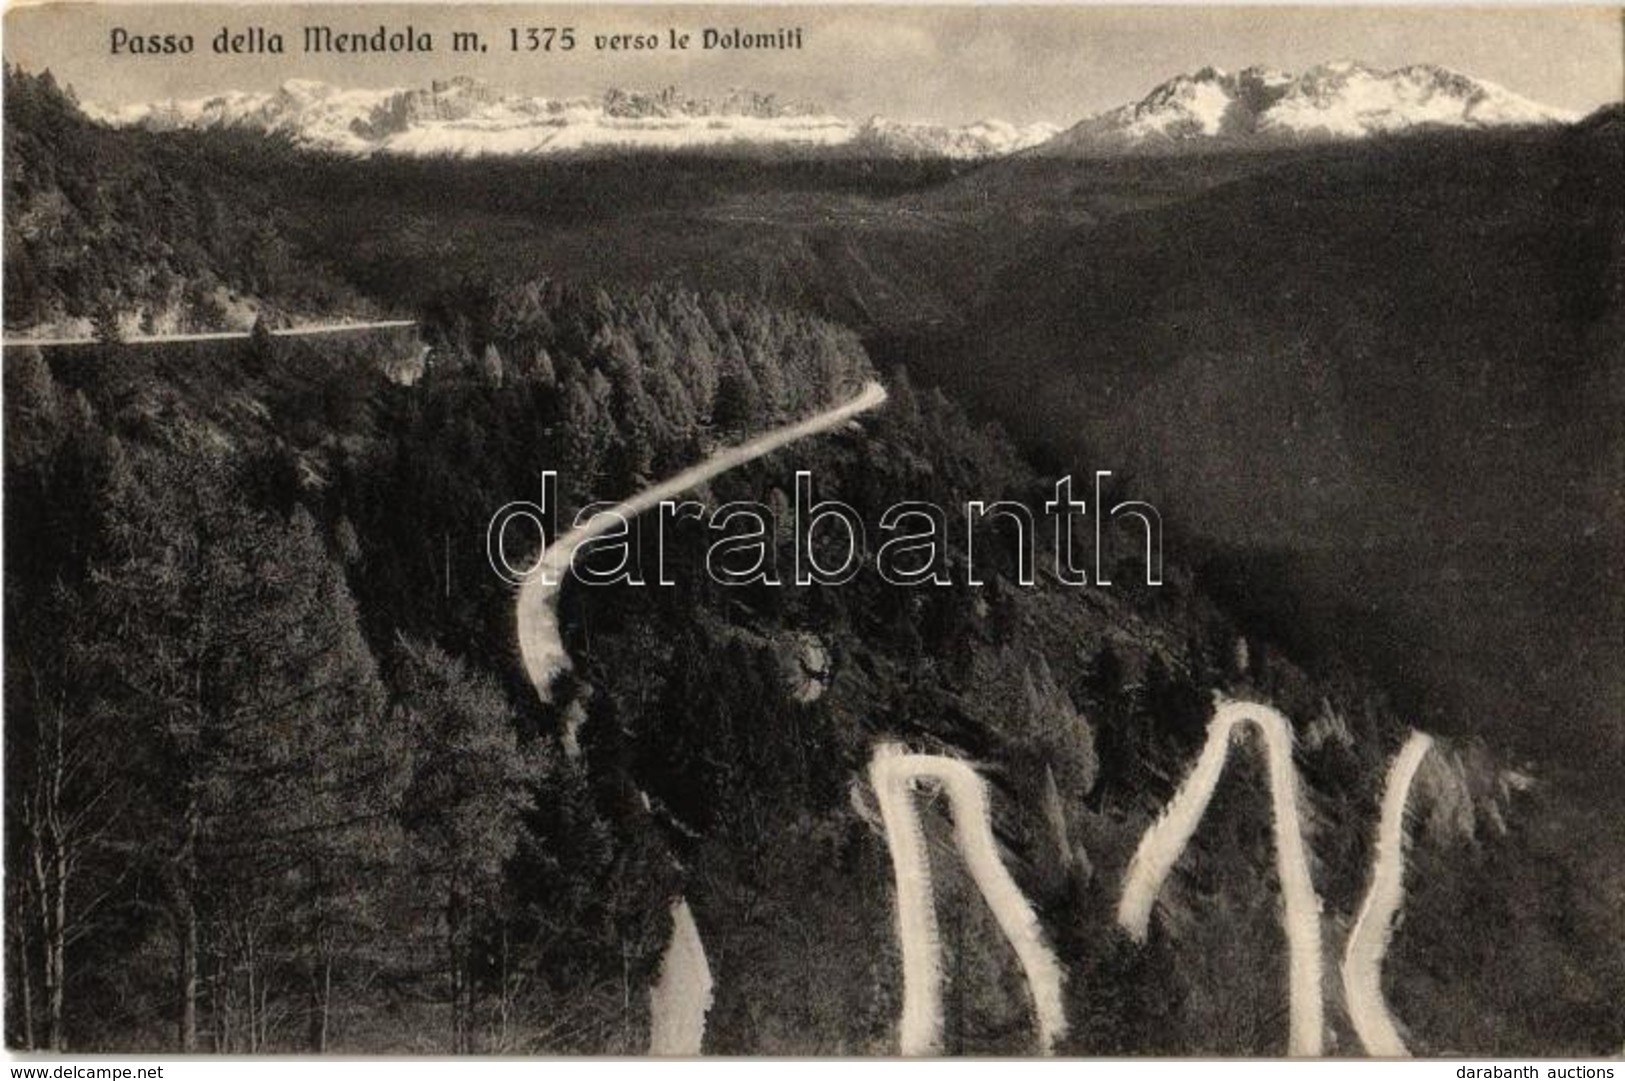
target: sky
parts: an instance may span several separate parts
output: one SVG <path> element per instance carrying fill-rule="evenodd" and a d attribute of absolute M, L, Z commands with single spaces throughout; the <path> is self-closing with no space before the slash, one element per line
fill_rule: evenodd
<path fill-rule="evenodd" d="M 33 71 L 48 67 L 87 100 L 110 104 L 203 96 L 227 90 L 270 90 L 289 78 L 317 79 L 347 87 L 415 86 L 461 74 L 480 78 L 504 90 L 554 96 L 597 94 L 612 86 L 645 89 L 673 86 L 697 96 L 742 86 L 821 104 L 841 114 L 959 123 L 984 118 L 1063 123 L 1138 98 L 1172 75 L 1210 65 L 1234 69 L 1260 63 L 1294 72 L 1330 59 L 1358 59 L 1382 68 L 1426 61 L 1491 80 L 1543 103 L 1583 112 L 1625 96 L 1625 25 L 1618 7 L 1103 7 L 990 5 L 885 7 L 776 5 L 676 6 L 409 4 L 53 4 L 12 7 L 5 16 L 5 58 Z M 758 32 L 800 26 L 805 47 L 796 52 L 599 52 L 593 45 L 597 34 L 682 31 L 698 36 L 707 27 Z M 342 31 L 414 28 L 435 34 L 436 53 L 402 56 L 302 55 L 299 29 L 324 24 Z M 209 42 L 224 26 L 236 31 L 256 26 L 283 32 L 288 52 L 280 56 L 216 56 Z M 135 35 L 192 33 L 197 49 L 190 57 L 110 56 L 113 28 Z M 572 53 L 513 53 L 508 47 L 509 27 L 573 25 L 579 43 Z M 452 30 L 480 30 L 489 51 L 475 55 L 449 51 Z"/>

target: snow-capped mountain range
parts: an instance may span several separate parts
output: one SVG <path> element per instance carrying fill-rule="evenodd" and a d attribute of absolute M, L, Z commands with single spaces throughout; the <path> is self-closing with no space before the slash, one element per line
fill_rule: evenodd
<path fill-rule="evenodd" d="M 286 135 L 301 144 L 342 153 L 428 155 L 539 155 L 588 151 L 753 146 L 840 148 L 881 156 L 980 159 L 1027 151 L 1050 154 L 1151 150 L 1216 142 L 1263 143 L 1345 140 L 1431 127 L 1475 129 L 1571 122 L 1575 115 L 1534 102 L 1492 83 L 1428 64 L 1381 71 L 1350 60 L 1320 65 L 1298 76 L 1256 66 L 1233 74 L 1210 67 L 1166 81 L 1141 100 L 1099 113 L 1065 130 L 1048 123 L 1019 125 L 993 120 L 953 126 L 874 118 L 859 120 L 753 91 L 735 91 L 718 99 L 690 98 L 672 89 L 650 93 L 614 89 L 599 97 L 545 98 L 503 93 L 464 76 L 419 89 L 362 90 L 292 79 L 273 92 L 226 92 L 211 97 L 109 108 L 88 106 L 88 114 L 109 124 L 156 129 L 234 127 Z"/>
<path fill-rule="evenodd" d="M 1344 140 L 1425 128 L 1478 129 L 1565 123 L 1578 119 L 1574 114 L 1536 103 L 1496 84 L 1432 65 L 1412 65 L 1385 72 L 1351 60 L 1320 65 L 1298 75 L 1256 66 L 1234 73 L 1210 67 L 1166 81 L 1141 100 L 1088 118 L 1049 141 L 1043 150 L 1058 153 L 1117 148 L 1154 148 L 1216 140 L 1263 143 Z"/>
<path fill-rule="evenodd" d="M 155 129 L 237 127 L 287 135 L 306 146 L 354 154 L 381 152 L 414 155 L 539 155 L 603 149 L 682 149 L 725 146 L 851 147 L 901 157 L 981 158 L 1003 155 L 1044 142 L 1060 129 L 1050 123 L 1020 126 L 994 120 L 954 127 L 873 118 L 862 121 L 836 115 L 814 106 L 783 101 L 770 94 L 739 90 L 717 99 L 691 98 L 671 89 L 652 93 L 612 90 L 601 96 L 554 99 L 504 94 L 477 80 L 461 77 L 413 90 L 348 90 L 310 80 L 290 80 L 272 93 L 233 92 L 199 99 L 138 105 L 114 109 L 88 107 L 91 116 L 109 123 Z"/>

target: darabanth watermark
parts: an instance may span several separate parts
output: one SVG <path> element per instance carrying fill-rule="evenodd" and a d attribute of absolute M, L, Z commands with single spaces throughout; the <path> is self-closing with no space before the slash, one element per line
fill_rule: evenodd
<path fill-rule="evenodd" d="M 586 585 L 676 585 L 668 560 L 669 541 L 681 530 L 698 530 L 706 540 L 702 567 L 714 582 L 727 586 L 841 585 L 868 569 L 893 586 L 927 586 L 980 585 L 991 534 L 1002 536 L 1007 551 L 1014 549 L 1017 583 L 1027 587 L 1036 584 L 1041 518 L 1051 522 L 1054 580 L 1068 586 L 1111 586 L 1107 556 L 1110 529 L 1133 536 L 1135 555 L 1143 554 L 1146 585 L 1163 585 L 1163 530 L 1160 512 L 1148 501 L 1124 500 L 1107 507 L 1103 490 L 1111 470 L 1094 473 L 1092 503 L 1076 494 L 1072 475 L 1057 480 L 1041 514 L 1015 500 L 967 501 L 953 512 L 927 500 L 896 502 L 873 520 L 874 536 L 859 510 L 837 499 L 818 499 L 810 471 L 797 471 L 788 527 L 794 542 L 788 567 L 781 567 L 782 512 L 760 501 L 731 501 L 710 508 L 694 499 L 664 499 L 641 514 L 627 503 L 594 502 L 580 508 L 567 530 L 559 530 L 558 474 L 546 471 L 539 501 L 511 501 L 493 513 L 487 528 L 487 556 L 493 571 L 507 583 L 556 585 L 567 575 Z M 962 539 L 962 567 L 952 566 L 949 556 L 954 538 Z M 647 529 L 655 530 L 655 544 L 643 543 Z"/>

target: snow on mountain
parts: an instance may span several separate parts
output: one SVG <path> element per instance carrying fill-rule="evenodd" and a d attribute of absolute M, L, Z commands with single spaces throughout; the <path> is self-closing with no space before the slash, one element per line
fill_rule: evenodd
<path fill-rule="evenodd" d="M 85 110 L 110 125 L 156 128 L 238 128 L 283 134 L 303 145 L 350 154 L 393 153 L 408 155 L 533 155 L 625 149 L 673 150 L 737 146 L 836 148 L 891 157 L 990 158 L 1033 148 L 1043 154 L 1166 148 L 1217 139 L 1251 144 L 1351 139 L 1428 127 L 1473 129 L 1568 122 L 1575 116 L 1528 100 L 1503 87 L 1432 65 L 1414 65 L 1384 72 L 1350 60 L 1320 65 L 1298 76 L 1259 66 L 1232 73 L 1210 67 L 1166 81 L 1141 100 L 1093 116 L 1064 131 L 1048 124 L 1016 125 L 991 119 L 957 127 L 877 118 L 862 121 L 759 92 L 735 90 L 719 98 L 692 98 L 671 89 L 654 92 L 612 90 L 599 97 L 545 98 L 503 93 L 465 76 L 417 89 L 349 90 L 310 80 L 290 80 L 272 92 L 231 92 L 198 99 Z"/>
<path fill-rule="evenodd" d="M 1088 118 L 1045 144 L 1045 152 L 1151 148 L 1219 139 L 1249 142 L 1293 142 L 1358 138 L 1430 127 L 1475 129 L 1571 122 L 1572 114 L 1531 101 L 1496 84 L 1432 65 L 1413 65 L 1385 72 L 1353 61 L 1325 63 L 1297 76 L 1257 66 L 1233 74 L 1210 66 L 1166 81 L 1141 100 Z"/>
<path fill-rule="evenodd" d="M 1385 73 L 1351 62 L 1324 65 L 1306 74 L 1263 117 L 1263 129 L 1351 137 L 1427 125 L 1474 128 L 1565 123 L 1578 118 L 1573 114 L 1536 103 L 1498 85 L 1431 65 L 1413 65 Z"/>
<path fill-rule="evenodd" d="M 234 92 L 205 98 L 114 108 L 86 107 L 91 116 L 109 124 L 163 130 L 182 128 L 238 128 L 283 134 L 306 146 L 352 154 L 393 153 L 408 155 L 531 155 L 611 149 L 682 149 L 725 146 L 841 147 L 903 157 L 944 156 L 963 159 L 995 156 L 1042 143 L 1059 129 L 1052 125 L 1018 126 L 993 120 L 955 127 L 875 119 L 862 122 L 758 92 L 734 91 L 718 99 L 691 98 L 671 89 L 650 93 L 612 89 L 600 98 L 552 99 L 503 94 L 475 79 L 456 78 L 418 90 L 346 90 L 310 80 L 291 80 L 269 94 Z"/>
<path fill-rule="evenodd" d="M 994 120 L 984 120 L 958 127 L 915 123 L 875 117 L 866 124 L 856 137 L 858 142 L 903 157 L 940 157 L 967 159 L 1001 156 L 1042 144 L 1055 136 L 1061 129 L 1056 125 L 1043 122 L 1023 125 Z"/>
<path fill-rule="evenodd" d="M 287 80 L 277 91 L 269 93 L 232 92 L 194 100 L 162 102 L 108 110 L 88 105 L 85 111 L 93 118 L 121 126 L 139 126 L 155 130 L 194 128 L 238 127 L 273 133 L 284 133 L 304 142 L 348 151 L 361 148 L 356 125 L 389 102 L 391 91 L 343 90 L 312 80 Z"/>

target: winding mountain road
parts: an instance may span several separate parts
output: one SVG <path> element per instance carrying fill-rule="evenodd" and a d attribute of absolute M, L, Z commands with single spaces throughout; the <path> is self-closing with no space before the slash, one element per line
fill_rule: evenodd
<path fill-rule="evenodd" d="M 548 546 L 519 589 L 517 604 L 517 635 L 527 675 L 543 703 L 551 701 L 551 684 L 570 664 L 557 620 L 556 601 L 578 548 L 621 524 L 722 474 L 797 441 L 834 429 L 887 401 L 887 392 L 879 382 L 869 381 L 852 399 L 800 422 L 766 432 L 737 445 L 720 450 L 703 461 L 588 519 Z"/>
<path fill-rule="evenodd" d="M 1369 1055 L 1406 1058 L 1410 1053 L 1398 1029 L 1381 988 L 1382 963 L 1392 937 L 1394 920 L 1403 902 L 1406 839 L 1405 816 L 1415 778 L 1434 741 L 1425 733 L 1413 732 L 1390 764 L 1382 804 L 1370 887 L 1348 939 L 1342 969 L 1345 1003 L 1351 1022 Z"/>
<path fill-rule="evenodd" d="M 904 1001 L 899 1029 L 899 1053 L 908 1056 L 934 1055 L 942 1052 L 941 947 L 928 854 L 913 800 L 915 782 L 925 781 L 938 784 L 950 799 L 957 847 L 972 877 L 1023 968 L 1033 1000 L 1040 1054 L 1048 1054 L 1067 1030 L 1061 987 L 1063 971 L 1044 938 L 1038 917 L 1002 863 L 994 838 L 985 781 L 966 763 L 947 757 L 907 753 L 898 745 L 882 744 L 872 758 L 869 771 L 892 857 L 896 895 L 896 921 L 903 966 Z"/>
<path fill-rule="evenodd" d="M 1195 766 L 1178 789 L 1163 814 L 1144 835 L 1131 862 L 1118 911 L 1119 924 L 1137 941 L 1145 941 L 1154 902 L 1172 869 L 1198 828 L 1227 762 L 1234 730 L 1249 723 L 1261 734 L 1266 753 L 1276 845 L 1277 869 L 1284 901 L 1283 922 L 1289 949 L 1289 1055 L 1318 1057 L 1323 1051 L 1323 1019 L 1320 902 L 1312 881 L 1299 813 L 1291 725 L 1279 711 L 1259 703 L 1220 699 L 1208 727 L 1208 738 Z"/>
<path fill-rule="evenodd" d="M 385 320 L 368 322 L 327 324 L 271 330 L 272 337 L 297 337 L 327 335 L 375 330 L 408 328 L 417 326 L 416 320 Z M 251 338 L 251 331 L 228 331 L 142 336 L 125 338 L 121 344 L 135 345 L 151 343 L 241 340 Z M 96 343 L 95 337 L 31 338 L 6 338 L 3 342 L 4 347 L 88 345 Z"/>
<path fill-rule="evenodd" d="M 835 429 L 885 402 L 888 396 L 882 384 L 871 380 L 851 399 L 800 422 L 766 432 L 740 444 L 717 451 L 702 462 L 648 488 L 568 531 L 547 549 L 519 589 L 516 604 L 517 635 L 526 672 L 542 703 L 550 703 L 552 682 L 571 664 L 557 619 L 557 599 L 577 549 L 608 530 L 719 475 L 797 441 Z M 687 900 L 679 896 L 672 907 L 673 929 L 658 977 L 650 992 L 650 1054 L 658 1056 L 700 1055 L 714 986 L 703 944 Z"/>
<path fill-rule="evenodd" d="M 713 982 L 706 955 L 689 904 L 680 897 L 671 907 L 673 930 L 662 960 L 657 980 L 650 992 L 650 1055 L 668 1057 L 701 1055 L 707 1015 L 713 996 Z"/>

